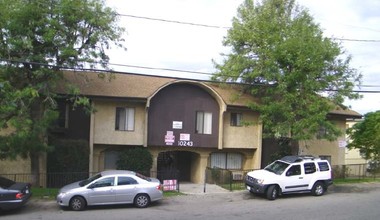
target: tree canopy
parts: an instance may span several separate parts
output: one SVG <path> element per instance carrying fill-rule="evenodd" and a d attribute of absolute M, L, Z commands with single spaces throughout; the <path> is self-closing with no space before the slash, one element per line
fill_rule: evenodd
<path fill-rule="evenodd" d="M 14 158 L 19 155 L 31 158 L 33 172 L 38 172 L 38 152 L 44 152 L 47 148 L 46 139 L 47 129 L 53 120 L 57 117 L 55 100 L 57 96 L 55 88 L 58 83 L 63 83 L 61 70 L 67 68 L 90 68 L 100 66 L 107 69 L 109 58 L 105 51 L 112 46 L 122 47 L 124 29 L 117 25 L 118 14 L 113 9 L 106 7 L 104 1 L 100 0 L 0 0 L 0 131 L 1 135 L 0 153 L 1 157 L 10 157 Z M 80 104 L 88 104 L 88 99 L 78 97 L 73 101 Z M 11 132 L 3 132 L 7 127 Z"/>
<path fill-rule="evenodd" d="M 364 156 L 365 159 L 369 160 L 378 161 L 380 162 L 380 110 L 375 112 L 371 112 L 364 115 L 364 120 L 359 122 L 355 124 L 349 129 L 347 131 L 348 136 L 351 141 L 347 146 L 350 149 L 359 149 L 360 153 Z"/>
<path fill-rule="evenodd" d="M 260 112 L 260 119 L 264 124 L 265 132 L 271 136 L 279 136 L 290 137 L 300 140 L 311 139 L 322 128 L 327 130 L 325 138 L 332 140 L 342 133 L 332 122 L 326 119 L 329 112 L 337 106 L 341 106 L 345 98 L 355 99 L 360 97 L 357 93 L 351 92 L 354 86 L 360 84 L 361 76 L 356 69 L 350 67 L 351 57 L 346 54 L 339 42 L 323 36 L 323 31 L 310 15 L 308 10 L 296 4 L 295 0 L 267 0 L 257 1 L 247 0 L 238 8 L 237 15 L 233 20 L 232 27 L 223 41 L 224 46 L 228 47 L 232 50 L 227 54 L 223 54 L 225 60 L 214 64 L 218 70 L 213 79 L 225 82 L 233 82 L 245 85 L 245 89 L 261 99 L 260 103 L 249 103 L 251 108 Z"/>

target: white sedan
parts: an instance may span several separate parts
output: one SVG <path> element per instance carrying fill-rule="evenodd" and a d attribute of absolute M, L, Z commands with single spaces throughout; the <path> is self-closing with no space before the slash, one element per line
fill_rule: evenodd
<path fill-rule="evenodd" d="M 110 170 L 101 172 L 85 180 L 73 183 L 65 186 L 60 189 L 57 198 L 57 203 L 62 207 L 69 207 L 73 210 L 77 211 L 84 210 L 86 206 L 120 204 L 133 204 L 140 208 L 145 208 L 152 202 L 159 200 L 163 198 L 163 193 L 161 189 L 161 184 L 158 179 L 146 177 L 136 172 L 123 170 Z"/>

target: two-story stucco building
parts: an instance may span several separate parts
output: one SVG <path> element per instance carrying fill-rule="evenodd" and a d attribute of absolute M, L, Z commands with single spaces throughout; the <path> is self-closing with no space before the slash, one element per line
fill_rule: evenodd
<path fill-rule="evenodd" d="M 219 85 L 214 83 L 159 77 L 128 74 L 115 74 L 112 80 L 100 79 L 96 73 L 90 72 L 65 72 L 65 78 L 72 83 L 79 86 L 82 95 L 88 96 L 97 111 L 89 116 L 82 114 L 81 118 L 69 108 L 63 107 L 66 111 L 67 137 L 71 137 L 80 131 L 84 139 L 88 138 L 90 145 L 90 158 L 89 171 L 94 172 L 116 168 L 116 163 L 120 150 L 137 146 L 146 147 L 153 156 L 153 166 L 152 171 L 162 172 L 168 170 L 178 170 L 182 181 L 200 182 L 204 181 L 204 173 L 207 166 L 232 169 L 245 169 L 260 168 L 261 160 L 261 147 L 262 127 L 258 120 L 258 113 L 251 110 L 247 107 L 247 103 L 257 101 L 252 96 L 245 94 L 239 94 L 238 90 L 229 85 Z M 242 124 L 249 121 L 248 126 Z"/>

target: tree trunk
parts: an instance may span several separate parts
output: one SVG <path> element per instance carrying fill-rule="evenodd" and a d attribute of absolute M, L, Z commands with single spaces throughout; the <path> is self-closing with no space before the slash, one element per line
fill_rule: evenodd
<path fill-rule="evenodd" d="M 35 187 L 40 187 L 40 173 L 39 154 L 40 156 L 39 152 L 30 152 L 31 168 L 32 177 L 31 178 L 31 184 Z"/>

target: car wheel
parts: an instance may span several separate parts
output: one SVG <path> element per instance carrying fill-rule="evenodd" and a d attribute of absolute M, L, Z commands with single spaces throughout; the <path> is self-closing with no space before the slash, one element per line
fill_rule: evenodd
<path fill-rule="evenodd" d="M 278 194 L 278 187 L 276 185 L 272 185 L 268 187 L 266 194 L 267 199 L 270 200 L 275 200 L 277 198 Z"/>
<path fill-rule="evenodd" d="M 74 196 L 76 197 L 73 197 L 70 201 L 69 205 L 72 210 L 76 211 L 80 211 L 84 210 L 84 209 L 86 206 L 86 202 L 83 197 L 78 196 Z"/>
<path fill-rule="evenodd" d="M 315 196 L 320 196 L 324 194 L 325 190 L 324 184 L 320 182 L 316 182 L 313 187 L 312 190 L 312 194 Z"/>
<path fill-rule="evenodd" d="M 148 206 L 150 202 L 150 199 L 148 195 L 146 194 L 139 194 L 135 197 L 134 201 L 134 205 L 139 208 L 144 208 Z"/>

